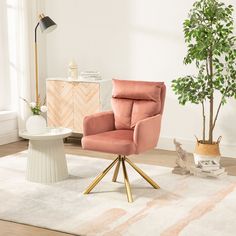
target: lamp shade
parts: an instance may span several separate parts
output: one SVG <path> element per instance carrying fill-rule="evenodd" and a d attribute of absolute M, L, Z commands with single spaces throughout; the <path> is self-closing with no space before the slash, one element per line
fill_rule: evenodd
<path fill-rule="evenodd" d="M 44 16 L 40 18 L 39 24 L 42 32 L 45 33 L 49 33 L 54 30 L 57 26 L 55 22 L 49 17 L 48 16 Z"/>

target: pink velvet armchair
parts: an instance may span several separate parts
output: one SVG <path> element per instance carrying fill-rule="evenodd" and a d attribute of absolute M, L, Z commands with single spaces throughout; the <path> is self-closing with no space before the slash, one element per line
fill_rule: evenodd
<path fill-rule="evenodd" d="M 163 113 L 166 89 L 164 82 L 149 82 L 137 81 L 117 80 L 113 79 L 113 85 L 112 98 L 111 102 L 113 111 L 99 113 L 85 117 L 83 126 L 84 130 L 84 135 L 82 139 L 82 145 L 83 149 L 103 152 L 117 154 L 117 158 L 100 174 L 95 179 L 88 187 L 83 194 L 88 194 L 100 181 L 116 163 L 116 166 L 112 181 L 116 183 L 120 165 L 121 162 L 123 169 L 124 179 L 128 201 L 132 202 L 133 200 L 127 172 L 125 162 L 129 164 L 148 182 L 155 188 L 158 189 L 158 185 L 139 168 L 126 157 L 132 154 L 138 154 L 154 148 L 158 141 L 160 133 L 162 115 Z"/>

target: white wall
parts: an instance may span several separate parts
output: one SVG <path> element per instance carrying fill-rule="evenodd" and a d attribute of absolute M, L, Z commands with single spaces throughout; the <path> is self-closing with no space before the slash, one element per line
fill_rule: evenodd
<path fill-rule="evenodd" d="M 201 136 L 201 111 L 199 106 L 189 105 L 184 107 L 179 105 L 176 97 L 171 90 L 170 85 L 172 80 L 188 73 L 194 73 L 194 67 L 183 65 L 183 59 L 186 53 L 186 47 L 183 36 L 182 25 L 194 1 L 190 0 L 175 1 L 171 0 L 160 1 L 154 0 L 101 0 L 97 1 L 91 0 L 47 0 L 45 8 L 47 14 L 51 16 L 58 24 L 57 30 L 47 36 L 47 76 L 67 76 L 67 63 L 73 58 L 77 60 L 80 70 L 99 70 L 105 78 L 117 77 L 123 79 L 128 79 L 158 81 L 164 81 L 167 85 L 167 93 L 166 104 L 159 148 L 173 149 L 172 141 L 174 137 L 183 142 L 183 147 L 192 152 L 194 140 L 193 134 Z M 236 101 L 232 100 L 223 108 L 214 137 L 223 136 L 222 151 L 223 155 L 236 157 L 236 108 Z M 236 6 L 236 0 L 228 1 Z"/>

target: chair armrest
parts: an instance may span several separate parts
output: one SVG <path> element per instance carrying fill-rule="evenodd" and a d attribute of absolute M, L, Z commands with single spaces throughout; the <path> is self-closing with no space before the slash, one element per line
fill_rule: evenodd
<path fill-rule="evenodd" d="M 96 113 L 92 115 L 86 116 L 83 121 L 83 136 L 86 136 L 100 133 L 113 130 L 115 129 L 114 118 L 114 113 L 111 111 L 107 111 L 109 112 L 104 112 Z"/>
<path fill-rule="evenodd" d="M 158 115 L 144 119 L 138 122 L 135 127 L 134 132 L 134 141 L 137 146 L 137 153 L 143 152 L 147 150 L 152 149 L 156 146 L 157 143 L 159 138 L 161 125 L 161 120 L 162 116 L 163 115 L 159 114 Z"/>

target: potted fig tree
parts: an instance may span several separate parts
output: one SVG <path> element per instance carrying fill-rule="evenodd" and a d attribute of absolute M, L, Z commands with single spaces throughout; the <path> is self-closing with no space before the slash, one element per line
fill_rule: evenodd
<path fill-rule="evenodd" d="M 236 99 L 236 38 L 234 35 L 233 6 L 225 4 L 217 0 L 199 0 L 194 3 L 192 8 L 189 13 L 188 19 L 184 20 L 184 35 L 188 50 L 183 64 L 195 64 L 197 69 L 196 75 L 187 75 L 172 81 L 172 86 L 173 90 L 178 97 L 179 104 L 185 105 L 188 102 L 201 105 L 202 115 L 202 138 L 198 140 L 194 151 L 195 163 L 203 159 L 215 158 L 215 160 L 219 160 L 220 156 L 220 151 L 219 146 L 220 138 L 214 140 L 214 131 L 222 106 L 226 103 L 228 98 L 233 97 Z"/>

